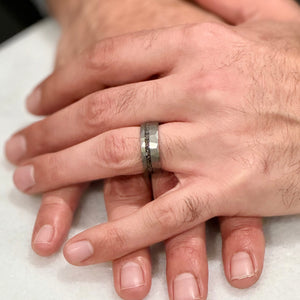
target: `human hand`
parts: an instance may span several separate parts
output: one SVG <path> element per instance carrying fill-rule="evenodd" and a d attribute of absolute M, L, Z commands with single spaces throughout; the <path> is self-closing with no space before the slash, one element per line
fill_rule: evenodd
<path fill-rule="evenodd" d="M 223 257 L 226 277 L 232 285 L 241 288 L 247 287 L 256 282 L 262 271 L 264 252 L 264 241 L 261 220 L 254 218 L 222 218 L 219 223 L 223 239 Z M 32 237 L 32 248 L 40 255 L 47 256 L 57 251 L 67 235 L 81 196 L 87 185 L 79 184 L 53 191 L 44 194 L 40 210 L 37 218 Z M 208 270 L 206 255 L 205 236 L 205 223 L 166 241 L 167 277 L 170 293 L 174 299 L 175 281 L 178 282 L 178 275 L 195 274 L 197 285 L 190 285 L 190 292 L 195 294 L 200 293 L 205 299 L 207 292 Z M 118 219 L 131 213 L 151 201 L 151 189 L 143 176 L 131 176 L 133 177 L 112 178 L 105 182 L 104 194 L 109 220 Z M 123 299 L 141 299 L 148 293 L 151 283 L 151 263 L 148 249 L 142 249 L 113 261 L 113 268 L 116 290 Z M 156 5 L 147 6 L 140 15 L 139 24 L 136 19 L 133 27 L 133 22 L 122 22 L 121 28 L 115 28 L 114 24 L 119 25 L 118 21 L 105 28 L 110 30 L 109 34 L 121 34 L 120 30 L 131 31 L 146 28 L 151 28 L 150 19 L 153 23 L 152 27 L 160 27 L 194 21 L 201 22 L 218 19 L 192 6 L 178 2 L 174 6 L 170 5 L 163 7 L 162 2 L 155 2 Z M 103 28 L 93 28 L 97 36 L 86 30 L 86 20 L 90 22 L 96 17 L 82 18 L 76 16 L 75 28 L 83 30 L 86 34 L 83 39 L 82 35 L 77 35 L 75 30 L 64 30 L 61 41 L 61 45 L 58 50 L 56 67 L 61 67 L 72 59 L 88 45 L 108 34 Z M 229 267 L 233 256 L 238 257 L 245 252 L 249 253 L 253 261 L 253 267 L 246 272 L 254 272 L 252 277 L 243 276 L 238 278 L 236 274 L 233 274 Z M 135 261 L 141 269 L 144 277 L 144 284 L 138 284 L 137 288 L 126 289 L 122 284 L 122 277 L 126 279 L 125 284 L 132 284 L 127 278 L 133 278 L 122 271 L 122 267 L 126 264 L 132 265 Z M 172 188 L 174 183 L 173 177 L 167 174 L 162 174 L 153 181 L 153 189 L 155 197 Z M 177 298 L 181 286 L 183 286 L 185 295 L 189 289 L 188 283 L 185 279 L 183 284 L 176 288 Z M 11 162 L 20 163 L 25 157 L 20 160 L 10 156 Z M 26 155 L 28 157 L 34 153 L 29 151 Z M 43 151 L 42 147 L 36 151 Z M 143 6 L 147 5 L 145 0 Z"/>
<path fill-rule="evenodd" d="M 60 1 L 54 0 L 49 0 L 50 5 L 52 4 L 53 12 L 56 16 L 61 24 L 62 32 L 61 38 L 57 50 L 56 65 L 60 66 L 68 62 L 83 51 L 93 45 L 98 41 L 106 38 L 127 33 L 150 29 L 172 26 L 179 24 L 208 21 L 216 21 L 220 19 L 207 11 L 196 7 L 190 3 L 179 0 L 145 0 L 141 1 L 137 0 L 124 0 L 121 2 L 118 0 L 102 1 L 104 0 L 67 1 L 62 5 Z M 57 8 L 59 3 L 62 7 Z"/>
<path fill-rule="evenodd" d="M 238 27 L 210 23 L 202 25 L 185 26 L 124 36 L 100 42 L 88 55 L 84 55 L 72 65 L 73 70 L 79 70 L 82 65 L 91 67 L 77 76 L 77 81 L 73 82 L 74 88 L 79 85 L 81 78 L 88 78 L 92 84 L 95 80 L 95 70 L 99 70 L 98 77 L 104 79 L 104 86 L 120 85 L 126 69 L 137 80 L 142 80 L 154 74 L 165 74 L 163 78 L 104 90 L 89 96 L 53 116 L 58 127 L 67 111 L 77 122 L 72 123 L 73 136 L 62 133 L 64 139 L 72 139 L 98 128 L 105 132 L 85 142 L 53 154 L 47 154 L 29 160 L 15 172 L 15 184 L 23 191 L 34 193 L 72 183 L 122 175 L 132 175 L 144 172 L 140 160 L 139 127 L 133 127 L 146 121 L 157 120 L 164 124 L 160 126 L 160 142 L 163 169 L 174 173 L 179 181 L 177 186 L 130 216 L 89 230 L 72 239 L 66 248 L 65 253 L 68 259 L 68 246 L 79 239 L 87 239 L 92 243 L 97 239 L 94 255 L 78 265 L 102 261 L 147 245 L 188 229 L 216 215 L 272 215 L 298 213 L 299 209 L 296 202 L 297 184 L 295 177 L 297 170 L 297 134 L 298 130 L 297 107 L 293 100 L 299 97 L 298 75 L 299 65 L 299 23 L 292 19 L 290 23 L 268 22 L 250 22 Z M 109 247 L 97 250 L 105 235 L 105 231 L 114 228 L 126 242 L 113 249 Z M 58 88 L 70 90 L 70 86 L 66 86 L 65 68 L 43 83 L 45 87 L 55 80 L 62 83 Z M 95 118 L 85 118 L 83 114 L 88 114 L 96 110 Z M 142 229 L 138 232 L 131 231 L 135 223 Z M 22 179 L 31 180 L 30 184 L 24 185 Z M 118 97 L 127 96 L 122 103 Z M 139 105 L 144 106 L 137 115 Z M 56 182 L 51 182 L 50 178 L 56 178 Z M 154 105 L 160 109 L 151 110 Z M 263 70 L 264 78 L 258 70 Z M 79 153 L 87 153 L 85 158 Z M 145 44 L 149 39 L 152 44 Z M 159 51 L 163 48 L 170 51 Z"/>

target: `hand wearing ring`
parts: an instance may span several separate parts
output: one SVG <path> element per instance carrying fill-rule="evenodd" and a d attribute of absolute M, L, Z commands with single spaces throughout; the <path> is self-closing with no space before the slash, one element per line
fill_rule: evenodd
<path fill-rule="evenodd" d="M 214 24 L 181 27 L 117 38 L 112 42 L 116 46 L 111 54 L 114 58 L 110 67 L 100 72 L 108 86 L 118 85 L 122 80 L 115 75 L 122 70 L 130 68 L 133 80 L 143 80 L 155 74 L 164 74 L 160 79 L 125 85 L 98 92 L 57 113 L 34 127 L 26 129 L 27 133 L 45 125 L 53 128 L 68 116 L 72 118 L 68 134 L 56 133 L 56 140 L 49 146 L 41 143 L 49 152 L 63 144 L 67 146 L 77 144 L 89 135 L 91 139 L 53 154 L 46 154 L 29 160 L 15 172 L 15 180 L 18 187 L 26 192 L 33 193 L 83 181 L 122 175 L 140 174 L 144 171 L 140 150 L 140 125 L 148 121 L 160 121 L 160 149 L 162 169 L 174 173 L 179 181 L 174 188 L 128 217 L 109 223 L 100 225 L 73 238 L 65 247 L 65 255 L 72 264 L 85 265 L 115 258 L 188 229 L 212 217 L 219 215 L 271 215 L 296 213 L 300 210 L 295 204 L 297 188 L 293 175 L 296 171 L 297 153 L 296 139 L 291 138 L 297 135 L 297 108 L 290 102 L 286 106 L 286 87 L 290 87 L 299 96 L 296 77 L 286 74 L 284 83 L 278 82 L 274 86 L 273 69 L 296 70 L 299 65 L 299 59 L 288 67 L 280 60 L 274 65 L 272 50 L 283 46 L 274 38 L 271 46 L 256 36 L 255 23 L 241 28 Z M 75 260 L 68 250 L 81 241 L 86 241 L 85 245 L 93 249 L 84 260 Z M 64 82 L 65 71 L 61 70 L 43 84 L 50 87 L 52 82 Z M 260 68 L 262 61 L 269 69 L 261 86 L 256 70 Z M 96 59 L 111 41 L 103 41 L 89 57 Z M 293 35 L 289 35 L 290 50 L 297 45 L 297 25 Z M 182 42 L 175 45 L 164 37 L 166 32 Z M 218 52 L 220 41 L 236 47 Z M 154 36 L 151 47 L 144 48 L 144 37 Z M 287 27 L 281 23 L 275 36 L 281 33 L 285 38 Z M 118 233 L 107 242 L 104 233 L 108 231 Z M 258 49 L 257 44 L 244 36 L 255 36 L 262 48 Z M 86 55 L 77 61 L 79 67 L 86 64 Z M 161 51 L 162 45 L 169 49 L 168 53 Z M 132 48 L 144 50 L 129 53 Z M 273 36 L 267 27 L 265 34 Z M 71 84 L 80 86 L 80 81 Z M 91 74 L 91 83 L 95 80 Z M 100 242 L 105 241 L 106 248 Z M 266 57 L 271 63 L 266 64 Z M 149 67 L 149 60 L 154 63 Z M 280 107 L 282 114 L 277 114 Z M 83 158 L 80 153 L 87 154 Z M 89 169 L 88 174 L 83 171 Z"/>
<path fill-rule="evenodd" d="M 258 279 L 262 271 L 264 252 L 264 239 L 261 219 L 252 217 L 228 217 L 219 219 L 222 241 L 224 270 L 228 281 L 234 287 L 245 288 L 254 284 Z M 191 229 L 173 237 L 165 241 L 167 267 L 166 276 L 171 300 L 181 299 L 182 293 L 185 297 L 200 294 L 202 298 L 206 298 L 208 287 L 208 263 L 206 255 L 205 222 Z M 87 185 L 78 184 L 73 186 L 61 188 L 44 194 L 33 230 L 32 239 L 32 248 L 39 255 L 48 256 L 58 251 L 63 243 L 71 226 L 72 218 L 76 211 L 79 200 Z M 177 183 L 176 177 L 171 174 L 160 172 L 152 175 L 152 187 L 144 175 L 116 177 L 104 181 L 104 198 L 109 222 L 128 215 L 146 204 L 174 187 Z M 170 5 L 166 5 L 167 1 L 157 2 L 150 1 L 146 10 L 145 5 L 145 2 L 137 2 L 135 7 L 132 2 L 117 3 L 100 11 L 108 16 L 110 11 L 116 12 L 116 8 L 123 13 L 123 8 L 133 7 L 132 15 L 135 16 L 137 4 L 142 7 L 145 18 L 136 21 L 135 28 L 132 27 L 132 19 L 126 20 L 121 27 L 123 33 L 149 27 L 147 16 L 151 16 L 150 28 L 155 28 L 186 23 L 201 23 L 205 21 L 218 21 L 217 17 L 196 6 L 177 0 L 168 0 Z M 143 248 L 113 261 L 114 282 L 117 293 L 124 299 L 140 299 L 145 297 L 151 287 L 151 261 L 148 248 Z M 99 16 L 93 13 L 101 10 L 91 10 L 92 14 L 87 16 L 84 10 L 79 10 L 84 13 L 73 16 L 73 23 L 72 30 L 64 30 L 57 52 L 56 65 L 61 67 L 68 61 L 73 61 L 76 52 L 81 52 L 88 41 L 91 45 L 96 37 L 99 41 L 103 36 L 120 34 L 120 20 L 116 15 L 116 21 L 110 27 L 110 34 L 103 30 L 103 23 L 106 18 L 101 18 L 100 31 L 98 26 L 93 27 L 95 35 L 85 34 L 84 41 L 78 31 L 93 33 L 86 29 L 92 19 L 97 24 Z M 28 157 L 26 143 L 27 135 L 25 141 L 17 135 L 19 146 L 9 143 L 13 151 L 9 156 L 12 162 L 19 163 Z M 76 89 L 72 97 L 77 100 L 89 94 L 92 90 L 86 89 L 84 95 L 81 90 Z M 88 8 L 92 2 L 102 5 L 103 1 L 99 0 L 90 0 L 83 3 Z M 38 97 L 34 97 L 30 105 L 31 110 L 38 104 Z M 65 89 L 64 101 L 56 104 L 64 104 L 68 97 Z M 250 261 L 245 260 L 245 254 L 251 257 Z M 54 94 L 56 99 L 60 97 L 59 92 Z M 72 55 L 66 55 L 66 51 L 72 51 Z M 53 89 L 48 96 L 54 97 Z M 135 265 L 135 276 L 131 273 Z M 45 95 L 41 99 L 47 103 Z M 39 153 L 42 154 L 44 150 L 42 146 Z M 255 267 L 250 268 L 253 264 L 251 260 L 255 262 Z M 63 10 L 64 14 L 68 15 L 67 10 Z M 91 82 L 87 81 L 87 88 Z M 241 254 L 244 260 L 240 260 Z"/>

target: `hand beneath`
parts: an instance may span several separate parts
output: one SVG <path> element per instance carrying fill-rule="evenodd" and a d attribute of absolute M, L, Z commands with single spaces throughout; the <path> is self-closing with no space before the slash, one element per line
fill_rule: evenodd
<path fill-rule="evenodd" d="M 61 66 L 69 61 L 86 49 L 90 47 L 100 40 L 111 37 L 127 33 L 150 29 L 154 29 L 188 23 L 220 20 L 216 16 L 196 7 L 190 3 L 179 0 L 123 0 L 121 4 L 119 0 L 111 0 L 107 1 L 99 0 L 94 0 L 76 1 L 66 0 L 63 14 L 56 13 L 62 28 L 62 34 L 57 53 L 56 65 Z M 50 0 L 51 3 L 58 0 Z M 70 13 L 67 13 L 69 9 Z"/>
<path fill-rule="evenodd" d="M 195 229 L 190 231 L 189 234 L 184 234 L 173 239 L 173 243 L 171 242 L 172 240 L 168 241 L 167 244 L 167 253 L 172 253 L 168 256 L 171 258 L 173 254 L 173 258 L 168 261 L 173 262 L 178 262 L 179 259 L 182 261 L 186 259 L 186 261 L 190 261 L 193 257 L 187 257 L 183 250 L 189 247 L 193 250 L 194 250 L 195 258 L 198 258 L 200 252 L 201 253 L 202 253 L 201 257 L 201 261 L 199 265 L 197 266 L 203 266 L 202 267 L 206 265 L 205 260 L 205 254 L 204 239 L 204 233 L 203 226 L 199 227 L 195 227 Z M 241 218 L 237 218 L 235 219 L 227 219 L 230 224 L 229 228 L 231 228 L 233 232 L 235 223 L 234 222 L 240 223 L 237 227 L 241 226 L 243 227 L 239 229 L 248 228 L 249 226 L 254 233 L 253 238 L 249 238 L 253 244 L 255 249 L 256 244 L 253 241 L 255 240 L 257 233 L 261 236 L 260 229 L 260 221 L 253 219 L 253 224 L 250 220 L 251 219 Z M 227 238 L 225 233 L 226 231 L 225 226 L 221 226 L 223 232 L 225 237 L 224 241 L 228 240 L 231 242 L 226 245 L 230 245 L 230 251 L 225 256 L 226 267 L 226 274 L 230 280 L 230 268 L 229 270 L 230 259 L 233 253 L 232 250 L 234 251 L 239 250 L 238 248 L 240 247 L 242 243 L 238 243 L 239 245 L 234 244 L 233 242 L 233 238 L 232 236 L 228 234 Z M 189 241 L 195 241 L 195 237 L 197 239 L 196 240 L 200 241 L 198 246 L 193 244 L 191 248 L 188 243 L 186 240 L 184 244 L 180 243 L 180 241 L 184 240 L 187 236 Z M 137 179 L 134 177 L 131 179 L 116 180 L 118 181 L 127 183 L 132 181 L 132 182 L 136 181 L 141 183 L 141 179 Z M 178 267 L 178 263 L 176 263 L 176 265 L 171 266 L 171 276 L 167 276 L 171 279 L 175 272 L 174 268 Z M 142 205 L 146 203 L 145 202 L 143 203 L 140 198 L 139 201 L 134 201 L 137 203 L 137 207 Z M 118 204 L 117 206 L 117 210 L 119 211 L 124 210 L 124 201 L 121 208 Z M 204 278 L 204 283 L 202 282 L 205 286 L 205 272 L 200 275 L 200 280 Z M 234 234 L 238 234 L 234 236 L 237 236 L 242 235 L 242 230 L 236 232 L 235 230 Z M 91 90 L 91 85 L 87 85 L 87 86 L 90 90 L 84 94 L 88 94 L 94 90 Z M 44 150 L 38 149 L 42 152 L 39 153 L 46 152 L 50 152 L 49 148 L 47 149 L 42 149 Z M 66 145 L 60 144 L 57 149 L 60 148 L 60 149 L 66 147 Z M 77 95 L 78 95 L 85 96 L 80 94 L 80 89 L 79 87 L 76 91 Z M 174 252 L 172 248 L 176 249 L 175 254 L 175 256 L 181 257 L 179 258 L 175 258 L 174 260 Z M 188 268 L 187 272 L 188 271 L 193 271 L 193 273 L 197 274 L 197 270 L 192 270 Z M 146 262 L 145 271 L 149 270 L 149 267 Z M 113 195 L 112 199 L 114 199 L 119 195 Z M 262 260 L 263 255 L 260 253 L 257 255 L 260 256 Z M 122 185 L 121 183 L 118 187 L 119 192 L 121 190 L 120 186 Z M 80 141 L 76 141 L 70 143 L 75 144 L 79 142 Z M 260 268 L 262 264 L 262 261 L 260 262 L 258 263 Z M 172 280 L 168 281 L 171 283 L 169 285 L 171 288 L 172 284 Z M 93 133 L 92 131 L 92 135 L 96 135 L 97 134 L 101 132 Z M 78 96 L 71 99 L 73 100 L 79 98 Z M 231 230 L 227 230 L 227 233 L 232 233 L 231 232 Z M 168 242 L 170 246 L 171 245 L 173 244 L 173 247 L 168 247 Z M 130 204 L 130 197 L 127 198 L 127 199 Z M 119 213 L 117 217 L 117 219 L 121 217 Z M 146 272 L 146 276 L 150 276 L 149 273 Z M 108 202 L 108 199 L 106 199 L 107 203 L 114 202 L 112 201 Z M 119 266 L 123 263 L 121 259 Z M 200 270 L 199 269 L 198 273 L 204 272 Z M 261 248 L 262 243 L 259 244 L 260 248 Z M 61 102 L 66 105 L 67 103 L 65 102 Z M 72 189 L 76 190 L 76 186 Z M 249 286 L 249 282 L 245 284 Z M 150 197 L 145 196 L 145 199 Z M 249 220 L 245 223 L 244 222 L 245 220 Z M 251 283 L 255 282 L 252 279 Z M 101 126 L 99 123 L 99 128 L 101 128 Z M 224 248 L 228 250 L 227 246 Z M 168 249 L 170 249 L 173 251 L 168 251 Z M 98 84 L 100 83 L 101 85 L 101 81 L 99 81 Z M 148 257 L 143 254 L 142 256 Z M 76 125 L 80 127 L 80 124 Z M 47 145 L 51 147 L 53 146 L 51 145 Z M 111 191 L 113 191 L 109 189 L 105 189 Z M 109 196 L 105 197 L 109 199 Z M 77 199 L 79 197 L 73 197 Z M 40 142 L 43 143 L 42 139 Z M 131 79 L 133 83 L 133 81 L 135 80 Z M 56 107 L 54 110 L 58 109 Z M 109 129 L 111 128 L 105 128 L 107 129 L 105 130 Z M 242 249 L 240 250 L 245 250 L 246 249 Z M 147 263 L 147 259 L 145 260 Z M 205 270 L 205 266 L 203 269 Z M 207 279 L 207 275 L 206 273 L 206 277 Z M 136 74 L 135 71 L 134 74 Z M 96 88 L 99 89 L 99 87 Z M 55 144 L 54 147 L 56 147 Z M 145 184 L 142 185 L 145 186 Z M 242 237 L 245 238 L 245 236 Z M 67 93 L 69 92 L 68 90 Z M 129 210 L 128 213 L 129 215 Z M 112 219 L 114 218 L 109 218 Z M 135 256 L 138 257 L 140 256 Z M 129 195 L 130 196 L 130 192 Z"/>

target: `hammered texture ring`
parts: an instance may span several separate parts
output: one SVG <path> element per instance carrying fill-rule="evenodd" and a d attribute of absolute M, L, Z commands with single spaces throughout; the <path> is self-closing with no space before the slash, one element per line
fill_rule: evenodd
<path fill-rule="evenodd" d="M 145 172 L 152 173 L 160 170 L 161 168 L 160 160 L 159 143 L 159 122 L 148 122 L 141 125 L 140 135 L 142 160 Z"/>

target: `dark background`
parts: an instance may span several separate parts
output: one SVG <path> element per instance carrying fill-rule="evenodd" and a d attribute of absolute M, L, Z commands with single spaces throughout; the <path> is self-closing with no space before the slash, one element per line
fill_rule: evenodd
<path fill-rule="evenodd" d="M 0 0 L 0 43 L 1 43 L 18 32 L 36 22 L 42 18 L 42 16 L 31 2 L 30 0 Z M 300 0 L 297 0 L 299 4 Z"/>
<path fill-rule="evenodd" d="M 28 0 L 0 0 L 0 43 L 32 24 L 41 19 L 42 17 L 33 4 Z"/>

